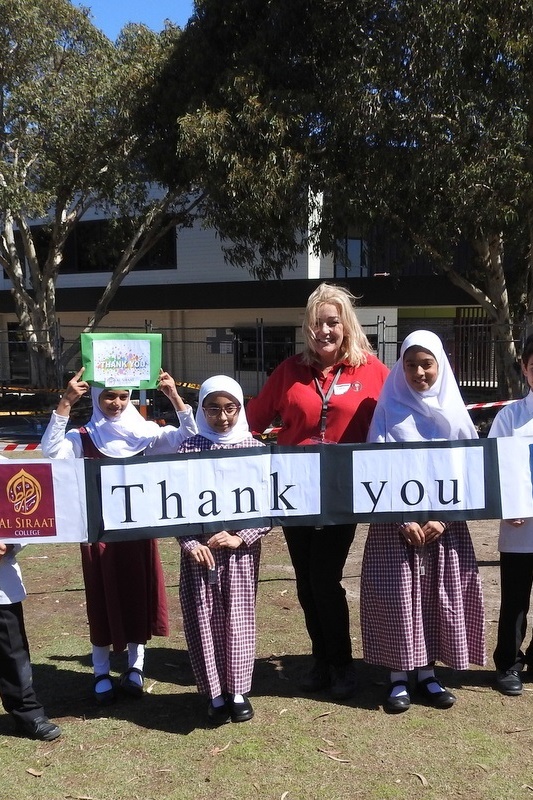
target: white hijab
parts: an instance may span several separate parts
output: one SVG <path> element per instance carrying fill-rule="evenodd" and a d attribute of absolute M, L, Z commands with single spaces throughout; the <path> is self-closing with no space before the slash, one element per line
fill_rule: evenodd
<path fill-rule="evenodd" d="M 409 334 L 402 344 L 399 358 L 388 376 L 378 399 L 367 439 L 368 442 L 406 441 L 457 440 L 479 438 L 476 430 L 466 409 L 451 367 L 439 337 L 432 332 L 420 330 Z M 403 369 L 403 358 L 406 351 L 414 345 L 433 354 L 438 364 L 438 376 L 433 386 L 423 392 L 418 392 L 409 386 Z"/>
<path fill-rule="evenodd" d="M 92 387 L 91 396 L 93 408 L 91 419 L 85 427 L 98 450 L 108 457 L 130 457 L 138 454 L 147 448 L 158 436 L 161 429 L 156 423 L 145 420 L 131 402 L 131 392 L 129 402 L 118 418 L 107 418 L 99 406 L 99 399 L 103 389 Z"/>
<path fill-rule="evenodd" d="M 200 387 L 198 408 L 196 414 L 196 421 L 199 434 L 216 444 L 236 444 L 251 436 L 244 406 L 244 400 L 242 388 L 234 379 L 224 375 L 216 375 L 206 380 Z M 234 425 L 225 433 L 218 433 L 211 428 L 208 422 L 203 409 L 203 402 L 208 395 L 215 392 L 230 395 L 241 407 Z"/>

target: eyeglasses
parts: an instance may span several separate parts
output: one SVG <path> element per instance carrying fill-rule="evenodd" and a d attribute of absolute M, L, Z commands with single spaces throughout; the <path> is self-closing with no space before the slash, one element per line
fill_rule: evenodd
<path fill-rule="evenodd" d="M 223 407 L 215 406 L 204 406 L 203 408 L 206 416 L 210 418 L 216 418 L 223 413 L 228 417 L 232 417 L 236 415 L 240 410 L 241 406 L 234 404 L 229 404 Z"/>

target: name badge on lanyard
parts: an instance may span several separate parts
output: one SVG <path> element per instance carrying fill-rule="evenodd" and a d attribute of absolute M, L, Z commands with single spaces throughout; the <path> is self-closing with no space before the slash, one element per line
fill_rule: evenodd
<path fill-rule="evenodd" d="M 334 391 L 342 370 L 342 364 L 338 369 L 326 394 L 325 395 L 317 377 L 314 378 L 317 391 L 322 400 L 322 406 L 320 422 L 320 432 L 319 441 L 324 444 L 325 440 L 325 435 L 327 420 L 327 414 L 329 401 Z"/>

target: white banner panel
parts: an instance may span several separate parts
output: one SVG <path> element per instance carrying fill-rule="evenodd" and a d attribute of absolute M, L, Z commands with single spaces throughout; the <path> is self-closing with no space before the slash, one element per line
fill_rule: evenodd
<path fill-rule="evenodd" d="M 353 451 L 353 513 L 397 512 L 402 514 L 415 511 L 435 513 L 471 509 L 483 509 L 485 504 L 484 456 L 482 447 L 456 447 L 439 450 L 435 448 L 403 449 L 389 448 L 384 444 L 375 449 L 363 452 Z"/>
<path fill-rule="evenodd" d="M 320 453 L 315 452 L 298 454 L 293 452 L 287 453 L 280 453 L 274 452 L 271 457 L 270 469 L 271 483 L 271 489 L 270 516 L 289 518 L 295 516 L 321 514 L 320 457 Z"/>
<path fill-rule="evenodd" d="M 184 515 L 190 492 L 188 478 L 188 460 L 174 460 L 171 462 L 161 461 L 127 464 L 113 464 L 108 461 L 102 463 L 101 470 L 102 513 L 104 522 L 104 529 L 131 529 L 158 526 L 168 526 L 187 521 Z"/>
<path fill-rule="evenodd" d="M 194 523 L 216 522 L 217 518 L 228 521 L 235 521 L 252 517 L 270 517 L 269 486 L 269 476 L 270 454 L 266 453 L 258 456 L 235 456 L 229 460 L 225 458 L 189 460 L 189 484 L 191 488 L 188 512 L 184 521 Z"/>
<path fill-rule="evenodd" d="M 516 436 L 497 438 L 497 442 L 500 478 L 500 487 L 503 519 L 526 518 L 533 516 L 532 454 L 533 450 L 533 437 L 522 437 Z"/>

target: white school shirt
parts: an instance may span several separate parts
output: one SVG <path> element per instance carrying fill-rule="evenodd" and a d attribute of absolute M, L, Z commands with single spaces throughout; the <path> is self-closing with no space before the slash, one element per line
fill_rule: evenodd
<path fill-rule="evenodd" d="M 49 458 L 83 458 L 83 448 L 81 436 L 77 429 L 65 430 L 70 418 L 59 415 L 53 411 L 48 425 L 41 440 L 41 446 L 44 457 Z M 160 433 L 145 451 L 145 455 L 158 455 L 175 453 L 183 441 L 197 433 L 197 428 L 191 406 L 186 406 L 186 411 L 176 412 L 180 423 L 180 428 L 170 425 L 159 428 Z"/>
<path fill-rule="evenodd" d="M 533 393 L 531 390 L 526 397 L 502 408 L 495 417 L 488 435 L 490 438 L 514 436 L 533 436 Z M 521 527 L 515 527 L 501 519 L 498 545 L 499 552 L 533 553 L 533 518 L 527 518 Z"/>
<path fill-rule="evenodd" d="M 16 544 L 0 559 L 0 605 L 8 605 L 20 602 L 26 598 L 26 591 L 22 579 L 20 568 L 16 560 L 16 555 L 21 549 L 22 545 Z"/>

